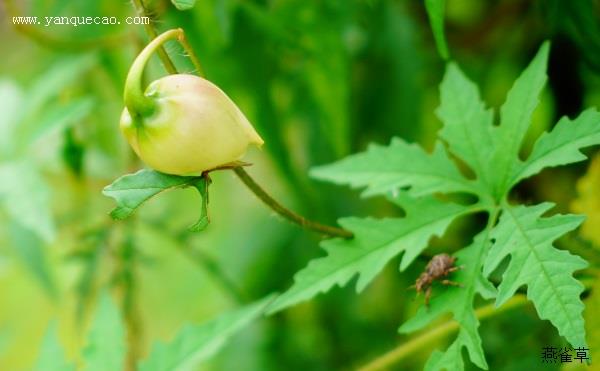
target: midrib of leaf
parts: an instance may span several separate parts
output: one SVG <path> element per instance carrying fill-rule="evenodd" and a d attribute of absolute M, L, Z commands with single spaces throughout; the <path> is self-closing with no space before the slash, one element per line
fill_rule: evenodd
<path fill-rule="evenodd" d="M 566 308 L 564 303 L 556 287 L 550 277 L 544 265 L 543 260 L 541 260 L 535 248 L 535 246 L 530 240 L 523 227 L 520 223 L 518 219 L 512 212 L 507 204 L 503 209 L 505 211 L 509 214 L 514 221 L 520 234 L 521 234 L 526 242 L 529 249 L 529 255 L 533 254 L 536 260 L 538 261 L 544 276 L 550 287 L 555 297 L 558 301 L 563 313 L 565 313 L 571 329 L 576 328 L 573 324 L 569 312 Z"/>
<path fill-rule="evenodd" d="M 461 180 L 453 178 L 425 172 L 409 172 L 409 176 L 417 175 L 421 176 L 421 179 L 427 178 L 432 179 L 446 180 L 456 185 L 458 188 L 476 195 L 481 195 L 481 189 L 475 184 L 467 179 Z M 382 174 L 386 176 L 399 177 L 405 176 L 408 172 L 396 171 L 388 171 L 384 172 L 361 172 L 362 176 L 376 178 L 381 177 Z M 383 187 L 378 185 L 374 186 L 369 184 L 365 184 L 369 188 L 378 190 Z M 367 189 L 364 193 L 368 195 L 375 194 L 380 194 L 380 191 L 370 191 Z M 411 186 L 411 190 L 416 188 Z M 423 189 L 427 189 L 429 187 L 423 187 Z"/>

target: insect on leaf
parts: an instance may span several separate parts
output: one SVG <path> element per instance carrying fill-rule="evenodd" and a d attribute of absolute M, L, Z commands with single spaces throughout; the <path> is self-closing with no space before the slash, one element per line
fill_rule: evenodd
<path fill-rule="evenodd" d="M 495 289 L 481 274 L 484 258 L 490 244 L 489 239 L 490 228 L 489 227 L 477 235 L 470 246 L 461 250 L 456 254 L 457 260 L 456 265 L 464 267 L 452 274 L 452 281 L 460 283 L 463 287 L 445 287 L 439 294 L 435 293 L 433 297 L 429 308 L 421 307 L 415 316 L 402 325 L 398 331 L 405 333 L 415 331 L 425 326 L 446 312 L 452 312 L 454 319 L 458 322 L 460 327 L 458 336 L 449 348 L 444 353 L 437 351 L 433 353 L 427 365 L 426 370 L 439 370 L 443 369 L 454 370 L 463 369 L 462 348 L 466 346 L 470 358 L 478 367 L 488 369 L 481 343 L 481 339 L 478 333 L 479 322 L 476 317 L 473 306 L 476 293 L 487 299 L 495 296 Z"/>
<path fill-rule="evenodd" d="M 406 216 L 402 218 L 374 219 L 346 218 L 339 221 L 343 227 L 353 232 L 355 238 L 348 240 L 339 238 L 324 241 L 321 245 L 327 251 L 328 255 L 310 262 L 308 266 L 296 274 L 294 285 L 286 292 L 276 299 L 270 310 L 271 313 L 308 299 L 321 292 L 326 292 L 336 284 L 342 286 L 348 283 L 358 273 L 357 292 L 362 291 L 394 256 L 404 251 L 401 263 L 401 270 L 405 269 L 426 247 L 431 237 L 441 236 L 453 220 L 459 216 L 472 211 L 471 208 L 455 204 L 442 202 L 432 197 L 424 197 L 417 200 L 401 193 L 396 200 L 406 210 Z"/>

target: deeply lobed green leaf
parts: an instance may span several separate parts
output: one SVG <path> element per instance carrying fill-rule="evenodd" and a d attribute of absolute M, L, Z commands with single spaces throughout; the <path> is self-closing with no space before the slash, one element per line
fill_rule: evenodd
<path fill-rule="evenodd" d="M 543 218 L 542 215 L 554 205 L 548 203 L 532 206 L 502 206 L 503 214 L 498 225 L 492 232 L 492 237 L 495 241 L 485 261 L 484 274 L 487 276 L 497 268 L 504 258 L 510 256 L 510 263 L 503 274 L 503 278 L 498 288 L 496 302 L 499 307 L 510 298 L 520 286 L 527 285 L 527 295 L 536 308 L 540 318 L 550 320 L 558 330 L 574 347 L 585 346 L 585 332 L 582 314 L 584 306 L 580 298 L 584 288 L 582 284 L 572 276 L 574 271 L 585 268 L 587 264 L 584 260 L 564 250 L 557 250 L 552 244 L 556 239 L 579 226 L 585 217 L 574 215 L 559 215 Z"/>
<path fill-rule="evenodd" d="M 476 293 L 487 300 L 495 295 L 495 288 L 485 279 L 481 273 L 485 256 L 490 245 L 489 237 L 490 229 L 489 225 L 485 230 L 479 233 L 469 247 L 463 249 L 456 254 L 457 264 L 464 268 L 452 274 L 451 280 L 460 283 L 463 287 L 445 287 L 442 292 L 434 294 L 429 308 L 421 307 L 415 316 L 401 326 L 399 331 L 404 333 L 415 331 L 425 326 L 446 312 L 452 313 L 454 318 L 460 325 L 459 336 L 445 352 L 437 352 L 432 355 L 426 367 L 427 370 L 439 370 L 443 369 L 454 370 L 463 369 L 463 363 L 461 349 L 466 346 L 470 359 L 481 368 L 488 369 L 481 343 L 481 339 L 478 333 L 479 322 L 476 317 L 473 306 Z"/>
<path fill-rule="evenodd" d="M 437 144 L 432 153 L 427 153 L 419 146 L 415 144 L 410 144 L 399 138 L 394 138 L 389 146 L 371 145 L 365 152 L 349 156 L 342 160 L 332 164 L 314 168 L 310 174 L 317 179 L 325 180 L 339 184 L 347 184 L 355 188 L 367 187 L 363 195 L 368 196 L 388 193 L 401 188 L 410 188 L 410 194 L 416 197 L 441 192 L 477 192 L 476 185 L 461 174 L 455 164 L 451 161 L 441 143 Z"/>
<path fill-rule="evenodd" d="M 305 300 L 309 299 L 320 292 L 325 292 L 336 284 L 342 286 L 348 283 L 355 275 L 359 275 L 356 291 L 361 292 L 394 256 L 403 253 L 400 269 L 403 270 L 426 248 L 431 236 L 441 236 L 453 220 L 459 216 L 472 211 L 475 207 L 467 207 L 455 204 L 442 202 L 432 197 L 424 197 L 420 199 L 414 199 L 401 193 L 395 201 L 406 209 L 406 217 L 397 219 L 349 218 L 340 220 L 340 225 L 353 232 L 355 237 L 351 240 L 341 239 L 333 239 L 324 241 L 321 246 L 328 252 L 327 256 L 311 261 L 307 267 L 296 274 L 294 286 L 276 299 L 270 310 L 271 313 Z"/>

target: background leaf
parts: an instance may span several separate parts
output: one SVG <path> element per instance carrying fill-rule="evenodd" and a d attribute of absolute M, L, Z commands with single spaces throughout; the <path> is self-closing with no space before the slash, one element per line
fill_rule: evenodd
<path fill-rule="evenodd" d="M 50 191 L 46 183 L 39 173 L 34 165 L 28 161 L 16 161 L 10 162 L 0 163 L 0 204 L 12 219 L 34 232 L 46 242 L 52 241 L 55 236 L 55 227 L 50 208 Z"/>
<path fill-rule="evenodd" d="M 449 58 L 449 54 L 444 32 L 444 26 L 445 0 L 425 0 L 425 5 L 431 26 L 438 51 L 441 57 L 445 60 Z"/>
<path fill-rule="evenodd" d="M 99 297 L 96 312 L 88 335 L 87 344 L 83 351 L 84 371 L 122 370 L 124 366 L 126 348 L 125 341 L 125 332 L 120 313 L 107 291 L 103 292 Z"/>
<path fill-rule="evenodd" d="M 267 305 L 272 301 L 273 297 L 267 297 L 255 303 L 228 313 L 222 314 L 217 318 L 201 325 L 188 325 L 181 330 L 171 342 L 163 344 L 159 343 L 155 344 L 148 358 L 142 361 L 139 366 L 139 371 L 177 371 L 196 370 L 199 363 L 215 354 L 228 340 L 232 336 L 263 314 Z"/>
<path fill-rule="evenodd" d="M 68 362 L 65 358 L 64 351 L 60 343 L 57 332 L 57 326 L 56 322 L 52 322 L 47 329 L 46 334 L 42 343 L 37 365 L 35 366 L 34 371 L 71 371 L 76 369 L 74 365 Z"/>
<path fill-rule="evenodd" d="M 196 0 L 171 0 L 171 1 L 175 6 L 180 11 L 192 9 L 194 6 L 196 2 Z"/>

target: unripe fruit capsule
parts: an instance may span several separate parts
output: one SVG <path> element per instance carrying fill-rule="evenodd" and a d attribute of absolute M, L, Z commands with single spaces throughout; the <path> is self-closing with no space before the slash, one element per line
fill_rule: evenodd
<path fill-rule="evenodd" d="M 262 145 L 263 141 L 241 111 L 224 92 L 208 80 L 190 74 L 176 74 L 163 77 L 151 83 L 143 94 L 141 90 L 141 75 L 150 54 L 170 37 L 177 34 L 181 30 L 171 30 L 151 42 L 134 62 L 128 76 L 125 89 L 125 97 L 126 107 L 121 115 L 120 125 L 122 132 L 138 156 L 149 166 L 161 172 L 177 175 L 198 175 L 205 171 L 237 161 L 243 156 L 250 144 Z"/>

